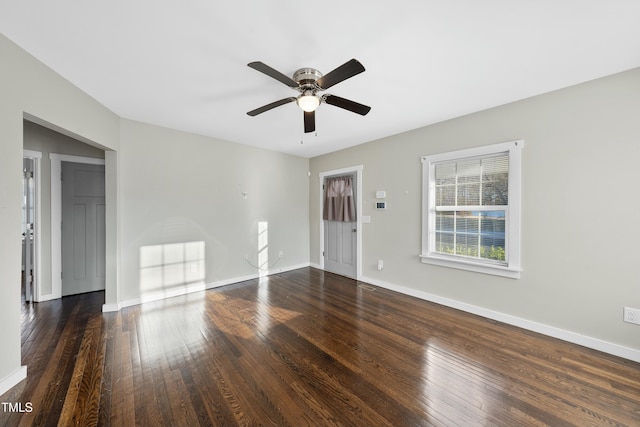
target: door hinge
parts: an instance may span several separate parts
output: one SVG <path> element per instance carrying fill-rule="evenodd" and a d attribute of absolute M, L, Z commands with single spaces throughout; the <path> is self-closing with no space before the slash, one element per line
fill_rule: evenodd
<path fill-rule="evenodd" d="M 322 254 L 323 258 L 325 255 L 325 251 L 323 251 Z"/>

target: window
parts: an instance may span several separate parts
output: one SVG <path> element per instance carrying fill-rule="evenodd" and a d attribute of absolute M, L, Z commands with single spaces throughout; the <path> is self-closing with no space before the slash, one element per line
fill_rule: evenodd
<path fill-rule="evenodd" d="M 515 141 L 500 144 L 423 157 L 423 211 L 422 262 L 444 266 L 515 278 L 520 277 L 520 152 L 524 141 Z"/>

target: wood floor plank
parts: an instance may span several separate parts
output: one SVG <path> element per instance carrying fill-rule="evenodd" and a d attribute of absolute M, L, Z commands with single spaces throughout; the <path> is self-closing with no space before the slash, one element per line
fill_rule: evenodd
<path fill-rule="evenodd" d="M 640 425 L 640 364 L 514 327 L 311 268 L 301 269 L 211 290 L 125 308 L 116 313 L 101 313 L 104 293 L 83 294 L 44 303 L 23 305 L 22 322 L 23 364 L 28 365 L 29 378 L 0 398 L 4 402 L 31 403 L 32 413 L 0 412 L 0 426 L 32 425 L 205 426 L 265 425 L 284 426 L 451 426 L 559 426 Z"/>
<path fill-rule="evenodd" d="M 129 332 L 123 330 L 120 316 L 116 316 L 118 320 L 111 321 L 113 337 L 110 337 L 107 344 L 112 346 L 111 357 L 105 360 L 105 382 L 103 394 L 101 401 L 101 418 L 99 424 L 106 425 L 119 425 L 126 426 L 135 424 L 133 375 L 131 365 L 131 350 L 129 346 Z M 109 407 L 103 407 L 108 403 Z"/>

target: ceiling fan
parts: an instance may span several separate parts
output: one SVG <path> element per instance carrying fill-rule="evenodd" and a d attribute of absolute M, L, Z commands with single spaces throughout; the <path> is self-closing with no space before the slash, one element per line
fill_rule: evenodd
<path fill-rule="evenodd" d="M 318 70 L 311 68 L 302 68 L 296 71 L 291 78 L 259 61 L 249 63 L 248 66 L 300 92 L 297 97 L 290 97 L 279 100 L 248 112 L 248 116 L 255 116 L 279 106 L 295 101 L 304 112 L 304 133 L 315 132 L 315 111 L 322 102 L 365 116 L 369 112 L 371 107 L 343 98 L 334 95 L 326 94 L 318 95 L 318 92 L 323 91 L 345 80 L 365 71 L 364 67 L 357 59 L 352 59 L 323 76 Z"/>

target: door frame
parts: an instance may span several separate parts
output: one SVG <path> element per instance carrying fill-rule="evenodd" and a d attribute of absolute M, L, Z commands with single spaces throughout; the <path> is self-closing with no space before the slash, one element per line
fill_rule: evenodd
<path fill-rule="evenodd" d="M 324 270 L 324 227 L 323 212 L 324 196 L 323 186 L 326 177 L 337 175 L 352 173 L 356 173 L 356 280 L 360 280 L 362 276 L 362 235 L 361 231 L 362 221 L 362 213 L 363 199 L 362 194 L 363 182 L 362 178 L 363 172 L 363 165 L 357 165 L 344 168 L 321 172 L 319 174 L 319 256 L 320 260 L 319 264 L 320 268 Z"/>
<path fill-rule="evenodd" d="M 33 150 L 23 149 L 23 158 L 29 158 L 34 160 L 34 218 L 33 241 L 34 241 L 32 265 L 33 273 L 33 288 L 32 301 L 37 302 L 45 301 L 42 299 L 41 286 L 41 266 L 42 262 L 41 241 L 41 175 L 40 177 L 42 152 Z"/>
<path fill-rule="evenodd" d="M 48 299 L 56 299 L 62 297 L 62 234 L 61 230 L 62 214 L 62 184 L 61 180 L 62 166 L 62 162 L 68 162 L 99 165 L 106 165 L 105 159 L 72 155 L 56 154 L 52 153 L 49 155 L 51 166 L 51 265 L 52 293 Z"/>

